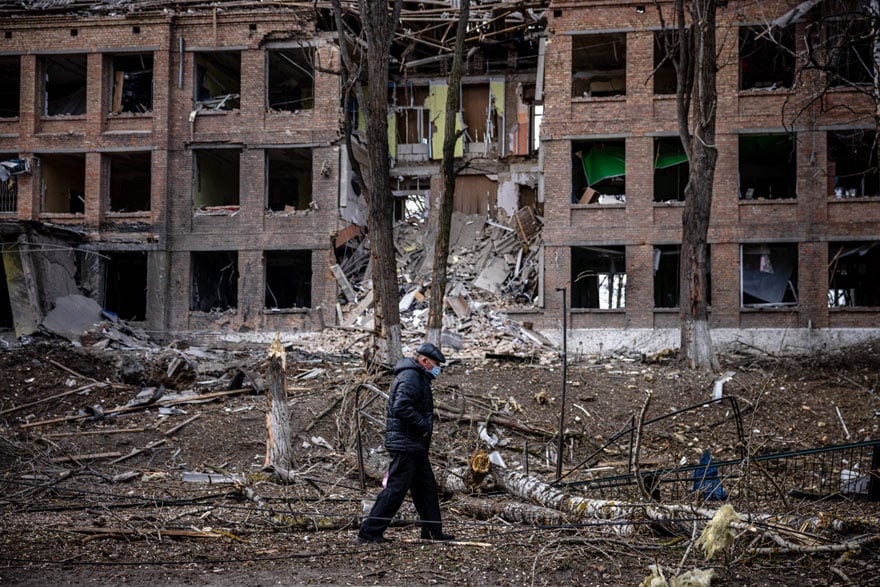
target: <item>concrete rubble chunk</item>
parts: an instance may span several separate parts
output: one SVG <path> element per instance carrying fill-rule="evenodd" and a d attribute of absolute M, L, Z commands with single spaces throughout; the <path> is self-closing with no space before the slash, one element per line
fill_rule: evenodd
<path fill-rule="evenodd" d="M 58 298 L 55 303 L 55 307 L 48 313 L 41 323 L 42 328 L 56 335 L 72 341 L 79 341 L 81 336 L 103 321 L 102 309 L 98 303 L 92 299 L 81 295 L 75 294 Z"/>

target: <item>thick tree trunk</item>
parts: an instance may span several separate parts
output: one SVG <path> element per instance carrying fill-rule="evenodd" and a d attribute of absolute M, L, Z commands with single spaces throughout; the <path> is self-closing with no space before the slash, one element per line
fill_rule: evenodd
<path fill-rule="evenodd" d="M 370 185 L 364 187 L 369 209 L 368 220 L 373 266 L 373 280 L 375 323 L 379 336 L 385 339 L 384 359 L 392 364 L 402 357 L 397 273 L 393 231 L 393 205 L 390 180 L 387 93 L 390 44 L 397 27 L 402 0 L 396 0 L 390 13 L 386 3 L 360 0 L 359 5 L 361 20 L 367 43 L 367 93 L 363 105 L 366 123 Z"/>
<path fill-rule="evenodd" d="M 269 350 L 268 384 L 266 418 L 266 427 L 267 435 L 264 468 L 285 472 L 280 476 L 289 478 L 289 472 L 291 461 L 290 430 L 290 422 L 287 406 L 286 379 L 286 361 L 285 352 L 280 342 L 280 338 L 277 334 L 275 339 Z"/>
<path fill-rule="evenodd" d="M 445 130 L 441 168 L 442 191 L 440 195 L 439 213 L 437 220 L 437 236 L 434 251 L 431 294 L 429 302 L 429 313 L 427 325 L 427 340 L 440 347 L 443 323 L 444 303 L 447 280 L 447 261 L 450 244 L 450 228 L 454 202 L 456 172 L 454 166 L 454 156 L 455 146 L 460 137 L 456 132 L 456 124 L 459 108 L 459 88 L 461 79 L 465 37 L 469 15 L 469 0 L 461 0 L 460 12 L 451 72 L 449 77 L 446 109 Z"/>
<path fill-rule="evenodd" d="M 693 105 L 693 132 L 681 137 L 688 154 L 690 167 L 683 214 L 682 244 L 680 254 L 680 356 L 690 369 L 718 370 L 719 366 L 712 343 L 708 318 L 707 243 L 717 152 L 715 130 L 717 102 L 716 77 L 717 62 L 716 51 L 716 0 L 693 0 L 690 6 L 691 18 L 691 30 L 679 32 L 682 39 L 689 38 L 690 54 L 687 61 L 693 64 L 693 79 L 689 88 L 678 88 L 689 94 L 689 99 L 683 103 Z M 687 130 L 687 109 L 679 107 L 679 130 Z M 688 81 L 679 76 L 679 84 Z M 682 91 L 678 101 L 682 106 Z"/>

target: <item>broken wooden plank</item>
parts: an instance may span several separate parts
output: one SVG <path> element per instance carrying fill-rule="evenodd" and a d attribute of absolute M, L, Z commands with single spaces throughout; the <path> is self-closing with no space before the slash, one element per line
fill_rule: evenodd
<path fill-rule="evenodd" d="M 334 276 L 343 293 L 348 300 L 353 303 L 357 302 L 357 297 L 355 292 L 349 281 L 338 264 L 333 264 L 330 269 Z"/>
<path fill-rule="evenodd" d="M 172 435 L 190 423 L 201 417 L 201 414 L 196 414 L 183 422 L 179 424 L 164 432 L 164 435 L 168 436 Z"/>
<path fill-rule="evenodd" d="M 129 454 L 117 458 L 110 462 L 110 464 L 116 464 L 123 461 L 138 455 L 146 451 L 161 445 L 165 443 L 168 439 L 162 439 L 147 444 L 144 448 L 136 449 L 132 450 Z"/>
<path fill-rule="evenodd" d="M 93 460 L 119 457 L 122 453 L 114 451 L 113 452 L 93 453 L 81 455 L 74 455 L 63 457 L 59 457 L 49 458 L 49 463 L 77 462 L 85 460 Z"/>
<path fill-rule="evenodd" d="M 58 438 L 74 436 L 102 435 L 111 434 L 116 434 L 139 433 L 144 432 L 148 429 L 142 427 L 136 428 L 112 429 L 102 429 L 83 431 L 59 433 L 52 433 L 44 434 L 43 437 L 48 438 Z"/>
<path fill-rule="evenodd" d="M 102 387 L 107 385 L 99 382 L 93 382 L 62 393 L 57 394 L 18 406 L 1 411 L 0 412 L 0 416 L 15 412 L 48 401 L 55 399 L 59 399 L 63 397 L 88 390 L 94 387 Z"/>

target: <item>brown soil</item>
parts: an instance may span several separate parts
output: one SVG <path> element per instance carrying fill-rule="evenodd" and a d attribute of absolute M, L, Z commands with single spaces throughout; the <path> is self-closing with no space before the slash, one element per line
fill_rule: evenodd
<path fill-rule="evenodd" d="M 0 468 L 2 475 L 0 583 L 25 585 L 156 584 L 224 585 L 314 584 L 637 585 L 657 562 L 675 569 L 688 552 L 682 569 L 713 567 L 721 585 L 814 585 L 871 583 L 880 566 L 876 549 L 841 555 L 742 556 L 752 538 L 741 535 L 731 556 L 707 562 L 684 539 L 661 535 L 648 525 L 637 526 L 633 535 L 617 537 L 598 527 L 539 528 L 490 519 L 477 520 L 461 512 L 453 495 L 443 500 L 444 528 L 470 544 L 436 544 L 419 541 L 417 528 L 402 523 L 389 529 L 390 545 L 357 545 L 354 522 L 379 486 L 372 478 L 361 492 L 355 450 L 353 395 L 357 383 L 368 380 L 358 357 L 341 353 L 329 356 L 292 348 L 288 356 L 291 424 L 298 482 L 288 485 L 276 484 L 261 470 L 265 451 L 265 396 L 249 390 L 200 403 L 176 404 L 170 414 L 153 406 L 114 414 L 112 410 L 135 400 L 142 386 L 166 386 L 165 399 L 187 389 L 205 393 L 246 386 L 264 372 L 263 351 L 226 351 L 170 369 L 175 348 L 153 353 L 76 347 L 63 341 L 41 339 L 0 351 Z M 723 370 L 735 372 L 723 391 L 737 399 L 747 447 L 755 455 L 876 439 L 880 433 L 880 360 L 872 345 L 796 359 L 745 354 L 723 356 Z M 653 393 L 646 420 L 711 399 L 715 374 L 690 373 L 656 357 L 570 357 L 565 388 L 565 471 L 583 461 L 639 413 L 649 389 Z M 550 364 L 469 358 L 452 362 L 435 385 L 436 402 L 454 413 L 504 417 L 536 430 L 557 431 L 562 400 L 562 365 L 558 359 Z M 695 463 L 704 449 L 718 459 L 737 457 L 741 448 L 731 405 L 725 402 L 671 417 L 645 427 L 641 447 L 642 469 Z M 522 467 L 527 452 L 529 473 L 550 482 L 555 477 L 555 438 L 490 424 L 508 467 Z M 837 497 L 815 500 L 789 493 L 784 501 L 733 501 L 737 511 L 878 516 L 879 504 Z M 474 450 L 487 447 L 476 424 L 445 416 L 435 425 L 434 469 L 463 465 Z M 246 497 L 235 485 L 183 482 L 183 473 L 247 474 L 247 486 L 260 499 Z M 587 465 L 611 467 L 602 474 L 622 473 L 629 455 L 625 441 L 600 452 Z M 382 428 L 363 420 L 365 448 L 379 446 Z M 334 529 L 296 528 L 297 515 L 323 521 Z M 632 487 L 585 495 L 638 499 Z M 663 500 L 684 498 L 669 488 L 661 487 Z M 105 413 L 102 419 L 79 415 L 83 409 Z M 390 380 L 386 376 L 369 380 L 384 390 Z M 480 500 L 510 499 L 490 492 Z M 408 502 L 400 515 L 415 516 Z M 198 415 L 171 435 L 165 432 Z M 104 383 L 62 396 L 91 383 Z M 381 415 L 381 400 L 370 409 Z M 578 470 L 566 479 L 584 479 Z M 125 459 L 132 451 L 156 445 Z"/>

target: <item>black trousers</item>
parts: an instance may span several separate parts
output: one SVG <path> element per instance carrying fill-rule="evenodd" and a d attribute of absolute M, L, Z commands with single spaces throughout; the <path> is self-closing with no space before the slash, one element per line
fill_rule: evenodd
<path fill-rule="evenodd" d="M 402 504 L 407 492 L 411 494 L 412 500 L 421 522 L 421 536 L 426 539 L 442 535 L 442 530 L 437 483 L 427 455 L 401 452 L 391 452 L 392 459 L 389 469 L 386 487 L 379 493 L 368 517 L 362 524 L 358 535 L 368 538 L 382 536 Z"/>

